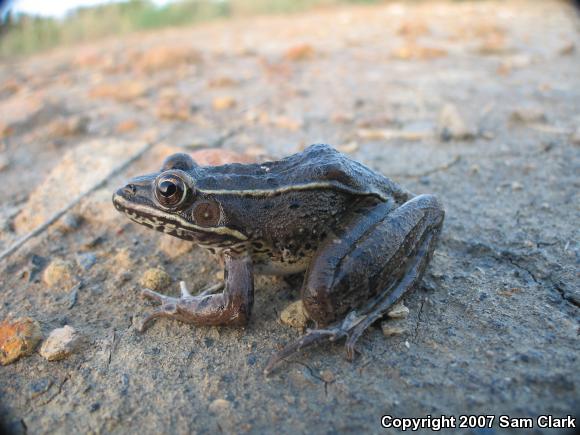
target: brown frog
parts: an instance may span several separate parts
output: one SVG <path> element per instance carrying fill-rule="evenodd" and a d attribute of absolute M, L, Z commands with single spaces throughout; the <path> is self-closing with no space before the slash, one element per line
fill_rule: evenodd
<path fill-rule="evenodd" d="M 187 154 L 175 154 L 165 161 L 160 172 L 135 178 L 112 195 L 115 207 L 137 223 L 200 245 L 224 258 L 224 281 L 193 296 L 181 282 L 181 298 L 169 297 L 145 288 L 142 295 L 162 305 L 143 321 L 142 331 L 156 318 L 165 317 L 197 325 L 246 325 L 250 318 L 254 299 L 253 273 L 287 275 L 305 272 L 301 293 L 304 310 L 317 327 L 271 357 L 265 369 L 266 374 L 283 358 L 302 348 L 324 340 L 334 341 L 346 337 L 346 358 L 353 359 L 356 342 L 363 332 L 419 282 L 431 257 L 444 220 L 444 209 L 434 195 L 413 195 L 382 175 L 338 152 L 330 146 L 318 144 L 282 160 L 255 164 L 230 164 L 212 167 L 200 167 Z"/>

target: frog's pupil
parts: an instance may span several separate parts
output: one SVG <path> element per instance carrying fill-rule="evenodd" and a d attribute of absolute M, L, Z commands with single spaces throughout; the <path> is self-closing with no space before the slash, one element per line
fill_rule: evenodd
<path fill-rule="evenodd" d="M 167 180 L 163 181 L 159 184 L 159 190 L 162 196 L 167 197 L 169 197 L 175 194 L 177 190 L 177 186 L 172 182 Z"/>

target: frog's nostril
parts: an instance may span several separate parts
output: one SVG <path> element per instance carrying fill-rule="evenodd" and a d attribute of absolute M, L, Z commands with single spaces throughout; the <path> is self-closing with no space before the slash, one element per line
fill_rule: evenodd
<path fill-rule="evenodd" d="M 136 192 L 136 188 L 135 185 L 131 184 L 127 184 L 123 189 L 123 191 L 126 195 L 130 196 L 134 196 Z"/>

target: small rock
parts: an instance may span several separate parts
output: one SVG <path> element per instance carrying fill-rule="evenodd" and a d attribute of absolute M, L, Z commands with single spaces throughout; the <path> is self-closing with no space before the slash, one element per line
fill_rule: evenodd
<path fill-rule="evenodd" d="M 191 116 L 192 112 L 190 102 L 184 99 L 174 98 L 162 98 L 157 106 L 156 115 L 161 119 L 184 121 L 188 120 Z"/>
<path fill-rule="evenodd" d="M 236 80 L 230 77 L 223 76 L 221 77 L 216 77 L 209 80 L 208 85 L 209 87 L 214 88 L 231 87 L 237 85 L 238 83 Z"/>
<path fill-rule="evenodd" d="M 7 156 L 3 155 L 5 154 L 0 154 L 0 172 L 4 171 L 6 169 L 10 166 L 10 161 Z"/>
<path fill-rule="evenodd" d="M 59 221 L 56 228 L 63 234 L 70 233 L 78 229 L 81 225 L 83 221 L 83 217 L 81 215 L 74 213 L 68 213 Z"/>
<path fill-rule="evenodd" d="M 221 413 L 226 412 L 230 410 L 231 404 L 232 403 L 227 400 L 223 399 L 215 399 L 209 406 L 209 411 L 215 413 Z"/>
<path fill-rule="evenodd" d="M 390 336 L 395 336 L 404 334 L 406 332 L 406 328 L 405 328 L 401 326 L 393 325 L 392 322 L 391 322 L 386 321 L 381 323 L 381 328 L 384 335 L 385 336 L 389 337 Z"/>
<path fill-rule="evenodd" d="M 472 129 L 468 128 L 464 120 L 461 116 L 456 106 L 452 104 L 445 104 L 439 115 L 438 124 L 438 132 L 439 136 L 443 141 L 456 140 L 465 140 L 472 139 L 476 136 Z"/>
<path fill-rule="evenodd" d="M 62 117 L 55 120 L 48 126 L 49 134 L 56 137 L 62 137 L 73 136 L 83 134 L 87 132 L 88 126 L 90 121 L 88 117 L 84 116 L 73 116 L 66 118 Z"/>
<path fill-rule="evenodd" d="M 396 34 L 403 36 L 411 38 L 416 38 L 430 33 L 429 28 L 425 22 L 413 20 L 414 21 L 408 21 L 403 23 L 399 28 Z"/>
<path fill-rule="evenodd" d="M 409 313 L 409 309 L 402 303 L 398 303 L 391 308 L 387 314 L 388 317 L 398 319 L 403 319 L 407 317 Z"/>
<path fill-rule="evenodd" d="M 300 300 L 290 304 L 281 312 L 280 317 L 281 322 L 286 325 L 295 328 L 303 330 L 306 326 L 308 319 L 304 310 L 302 301 Z"/>
<path fill-rule="evenodd" d="M 119 133 L 126 133 L 135 130 L 138 126 L 138 125 L 137 121 L 133 120 L 126 120 L 121 122 L 117 125 L 116 130 Z"/>
<path fill-rule="evenodd" d="M 539 108 L 535 107 L 521 107 L 513 111 L 510 117 L 511 122 L 526 123 L 543 123 L 547 121 L 546 113 Z"/>
<path fill-rule="evenodd" d="M 236 106 L 237 102 L 236 101 L 233 97 L 228 96 L 224 96 L 222 97 L 217 97 L 213 100 L 212 105 L 212 107 L 216 110 L 223 110 L 230 109 Z"/>
<path fill-rule="evenodd" d="M 70 262 L 59 259 L 55 259 L 49 264 L 44 271 L 43 276 L 43 281 L 51 288 L 59 287 L 63 290 L 68 290 L 73 285 L 75 276 L 73 270 L 73 266 Z"/>
<path fill-rule="evenodd" d="M 515 181 L 511 183 L 511 186 L 512 190 L 516 191 L 520 191 L 523 190 L 523 184 L 517 181 Z"/>
<path fill-rule="evenodd" d="M 22 87 L 21 83 L 18 81 L 14 79 L 5 79 L 3 83 L 1 84 L 0 85 L 0 98 L 3 98 L 8 97 L 18 92 Z"/>
<path fill-rule="evenodd" d="M 29 355 L 33 352 L 41 338 L 41 331 L 39 323 L 33 319 L 28 317 L 24 317 L 13 320 L 6 320 L 0 323 L 0 364 L 5 365 L 9 364 L 19 359 L 20 357 Z"/>
<path fill-rule="evenodd" d="M 94 98 L 111 98 L 121 102 L 129 102 L 145 95 L 148 89 L 144 82 L 136 81 L 125 81 L 114 84 L 110 83 L 103 83 L 96 86 L 90 91 L 90 96 Z"/>
<path fill-rule="evenodd" d="M 559 54 L 563 56 L 566 56 L 574 54 L 576 50 L 576 47 L 574 43 L 572 42 L 568 42 L 559 50 Z"/>
<path fill-rule="evenodd" d="M 504 33 L 498 32 L 490 32 L 485 38 L 478 50 L 479 53 L 485 55 L 494 55 L 507 53 L 510 50 L 508 50 Z"/>
<path fill-rule="evenodd" d="M 301 61 L 311 59 L 315 56 L 315 50 L 311 45 L 307 44 L 301 44 L 289 48 L 285 53 L 284 57 L 288 60 L 293 61 Z"/>
<path fill-rule="evenodd" d="M 392 52 L 392 57 L 402 60 L 427 60 L 439 58 L 447 56 L 448 52 L 444 49 L 433 47 L 420 46 L 413 42 L 411 42 L 406 45 L 400 47 L 396 49 Z"/>
<path fill-rule="evenodd" d="M 140 285 L 146 288 L 157 291 L 162 290 L 170 285 L 172 281 L 170 276 L 163 269 L 159 268 L 150 268 L 144 272 L 140 280 Z"/>
<path fill-rule="evenodd" d="M 75 351 L 80 341 L 80 337 L 74 328 L 67 325 L 61 328 L 54 329 L 49 335 L 42 345 L 40 351 L 41 356 L 42 356 L 49 361 L 54 361 L 61 360 L 67 357 Z"/>
<path fill-rule="evenodd" d="M 76 260 L 78 265 L 84 269 L 86 271 L 90 269 L 96 264 L 97 260 L 97 258 L 95 254 L 91 252 L 86 252 L 88 253 L 81 253 L 76 256 Z"/>
<path fill-rule="evenodd" d="M 185 65 L 194 63 L 198 63 L 202 60 L 199 51 L 189 47 L 184 47 L 161 45 L 163 46 L 152 47 L 134 57 L 133 66 L 137 71 L 148 73 L 159 71 L 170 68 L 174 69 L 181 65 Z"/>

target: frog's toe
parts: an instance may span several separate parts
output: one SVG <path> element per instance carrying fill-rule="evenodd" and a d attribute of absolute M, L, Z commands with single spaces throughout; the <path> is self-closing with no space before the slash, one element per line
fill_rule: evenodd
<path fill-rule="evenodd" d="M 162 304 L 167 301 L 168 297 L 164 295 L 154 291 L 147 288 L 141 290 L 141 295 L 143 298 L 151 300 L 160 304 Z"/>
<path fill-rule="evenodd" d="M 355 346 L 357 341 L 360 336 L 353 337 L 353 335 L 349 335 L 346 342 L 345 346 L 345 350 L 346 354 L 345 357 L 348 361 L 352 362 L 354 360 L 355 356 L 356 353 L 360 353 L 356 348 Z"/>
<path fill-rule="evenodd" d="M 169 303 L 170 304 L 165 304 L 144 318 L 141 323 L 137 328 L 139 332 L 143 332 L 148 329 L 151 325 L 156 319 L 164 317 L 169 318 L 173 317 L 177 312 L 177 308 L 175 304 Z"/>
<path fill-rule="evenodd" d="M 297 340 L 287 345 L 281 350 L 270 357 L 264 370 L 264 374 L 269 375 L 277 364 L 289 356 L 299 351 L 300 350 L 313 345 L 324 340 L 335 341 L 344 336 L 345 332 L 338 328 L 332 328 L 330 329 L 321 329 L 307 330 L 306 334 Z"/>

